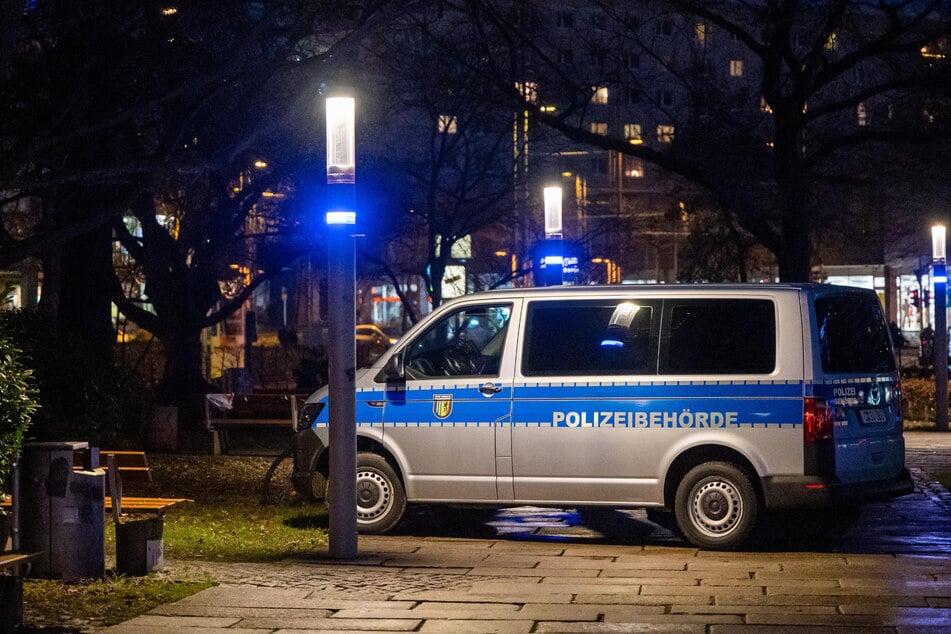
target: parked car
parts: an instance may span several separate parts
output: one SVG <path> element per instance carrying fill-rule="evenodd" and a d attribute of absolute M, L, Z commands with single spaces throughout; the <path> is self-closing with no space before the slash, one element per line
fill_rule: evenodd
<path fill-rule="evenodd" d="M 374 324 L 358 324 L 355 330 L 357 362 L 358 367 L 368 367 L 377 361 L 389 348 L 393 341 L 384 331 Z"/>

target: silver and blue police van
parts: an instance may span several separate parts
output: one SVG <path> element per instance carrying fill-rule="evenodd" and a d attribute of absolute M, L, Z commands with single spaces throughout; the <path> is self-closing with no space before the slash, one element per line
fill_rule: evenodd
<path fill-rule="evenodd" d="M 357 377 L 357 519 L 360 532 L 381 534 L 397 525 L 409 503 L 503 506 L 636 507 L 673 512 L 677 527 L 689 543 L 708 549 L 734 549 L 750 536 L 763 509 L 817 507 L 890 498 L 911 492 L 914 484 L 905 468 L 898 367 L 880 301 L 873 291 L 825 285 L 778 284 L 774 285 L 679 285 L 508 289 L 470 295 L 447 302 L 411 329 L 371 368 Z M 325 493 L 328 468 L 327 388 L 310 396 L 298 422 L 295 482 L 298 490 L 319 499 Z"/>

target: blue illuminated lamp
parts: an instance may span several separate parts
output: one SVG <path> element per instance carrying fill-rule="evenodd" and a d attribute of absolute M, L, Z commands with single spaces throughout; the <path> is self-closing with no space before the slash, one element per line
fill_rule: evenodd
<path fill-rule="evenodd" d="M 949 432 L 948 399 L 948 352 L 949 346 L 947 320 L 947 287 L 946 254 L 946 228 L 942 225 L 934 225 L 932 229 L 932 240 L 934 299 L 934 335 L 933 344 L 935 379 L 935 427 L 937 431 Z"/>
<path fill-rule="evenodd" d="M 356 213 L 353 211 L 333 210 L 326 213 L 326 224 L 331 225 L 354 225 L 356 222 Z"/>
<path fill-rule="evenodd" d="M 352 190 L 355 185 L 355 100 L 351 97 L 332 97 L 326 99 L 326 117 L 327 183 L 332 186 L 337 205 L 352 205 Z M 356 221 L 356 214 L 353 208 L 337 207 L 326 212 L 326 224 L 331 225 L 354 225 Z"/>

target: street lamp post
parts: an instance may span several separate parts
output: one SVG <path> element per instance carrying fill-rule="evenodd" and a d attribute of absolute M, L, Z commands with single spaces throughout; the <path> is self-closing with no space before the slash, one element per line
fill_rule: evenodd
<path fill-rule="evenodd" d="M 947 279 L 946 264 L 946 227 L 941 225 L 932 227 L 934 301 L 934 354 L 935 382 L 935 412 L 936 430 L 941 431 L 948 431 L 948 336 L 946 302 Z"/>
<path fill-rule="evenodd" d="M 355 104 L 353 98 L 333 97 L 326 100 L 328 210 L 326 216 L 328 231 L 328 321 L 329 445 L 330 457 L 327 501 L 329 506 L 329 555 L 341 559 L 355 558 L 357 554 L 356 499 L 355 348 L 355 253 L 353 232 L 356 218 L 355 207 Z"/>
<path fill-rule="evenodd" d="M 558 186 L 544 187 L 543 194 L 544 205 L 545 235 L 546 239 L 544 252 L 545 280 L 545 286 L 559 285 L 563 284 L 563 253 L 562 232 L 563 228 L 562 221 L 562 188 Z"/>

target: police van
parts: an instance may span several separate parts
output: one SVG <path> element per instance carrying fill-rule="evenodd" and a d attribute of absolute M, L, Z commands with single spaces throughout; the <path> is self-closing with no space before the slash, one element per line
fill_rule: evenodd
<path fill-rule="evenodd" d="M 914 485 L 905 467 L 898 368 L 880 301 L 873 291 L 825 285 L 780 284 L 772 285 L 691 285 L 509 289 L 470 295 L 445 303 L 405 334 L 373 367 L 357 377 L 357 528 L 364 533 L 383 533 L 399 523 L 408 503 L 442 504 L 639 507 L 673 512 L 678 529 L 693 545 L 713 549 L 734 549 L 750 536 L 763 509 L 823 506 L 889 498 L 911 492 Z M 295 480 L 298 490 L 322 498 L 329 468 L 327 388 L 310 396 L 298 422 Z"/>

